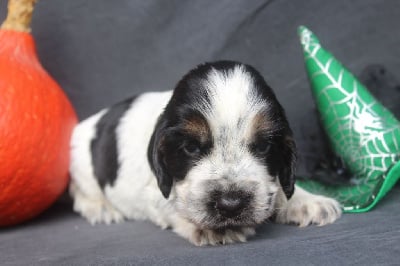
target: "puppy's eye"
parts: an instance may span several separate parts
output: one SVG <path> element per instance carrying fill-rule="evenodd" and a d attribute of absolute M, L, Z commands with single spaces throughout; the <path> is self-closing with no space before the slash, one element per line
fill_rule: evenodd
<path fill-rule="evenodd" d="M 252 150 L 256 155 L 261 156 L 265 156 L 269 151 L 271 147 L 271 143 L 267 141 L 263 141 L 261 142 L 257 142 L 252 145 Z"/>
<path fill-rule="evenodd" d="M 199 144 L 196 142 L 191 141 L 191 142 L 184 143 L 183 147 L 183 151 L 188 155 L 193 157 L 198 155 L 202 152 L 201 151 Z"/>
<path fill-rule="evenodd" d="M 255 147 L 255 151 L 257 154 L 264 155 L 268 152 L 271 146 L 270 143 L 266 142 L 261 142 L 263 143 L 257 143 Z"/>

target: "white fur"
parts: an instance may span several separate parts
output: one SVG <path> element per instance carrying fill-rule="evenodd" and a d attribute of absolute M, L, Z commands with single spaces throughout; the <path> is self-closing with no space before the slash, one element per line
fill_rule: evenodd
<path fill-rule="evenodd" d="M 243 67 L 239 65 L 232 70 L 224 72 L 213 70 L 209 73 L 206 81 L 204 81 L 206 87 L 208 87 L 208 91 L 211 99 L 211 108 L 202 111 L 208 115 L 210 125 L 217 128 L 222 124 L 236 125 L 237 120 L 240 118 L 246 118 L 249 116 L 254 115 L 263 107 L 262 102 L 255 94 L 253 81 L 250 75 L 245 71 Z M 249 118 L 245 121 L 251 121 Z"/>
<path fill-rule="evenodd" d="M 207 119 L 214 138 L 215 146 L 212 152 L 189 171 L 185 179 L 174 184 L 169 198 L 165 199 L 157 185 L 156 179 L 149 166 L 147 159 L 148 144 L 158 118 L 171 97 L 171 92 L 145 93 L 138 97 L 122 118 L 116 130 L 119 168 L 114 186 L 106 185 L 103 192 L 98 184 L 94 175 L 90 151 L 90 142 L 95 136 L 95 125 L 107 110 L 102 111 L 82 122 L 75 128 L 71 143 L 71 166 L 70 170 L 72 179 L 70 191 L 74 199 L 74 210 L 80 213 L 92 223 L 105 222 L 119 222 L 125 219 L 147 219 L 164 228 L 171 227 L 176 233 L 197 245 L 212 245 L 246 241 L 247 237 L 254 234 L 254 228 L 246 227 L 233 231 L 229 229 L 219 234 L 206 226 L 207 215 L 203 205 L 195 203 L 208 198 L 204 187 L 207 182 L 216 182 L 223 187 L 234 184 L 245 189 L 254 191 L 255 219 L 260 224 L 277 209 L 277 221 L 283 223 L 294 223 L 305 226 L 311 223 L 322 225 L 333 222 L 341 213 L 338 203 L 332 199 L 311 194 L 297 187 L 291 199 L 287 201 L 278 180 L 268 174 L 268 169 L 252 156 L 243 143 L 249 140 L 251 133 L 251 122 L 264 103 L 257 98 L 251 78 L 240 66 L 226 74 L 215 70 L 210 72 L 206 83 L 211 100 L 210 107 L 199 101 L 199 107 Z M 265 196 L 271 194 L 271 206 L 266 205 Z M 226 177 L 223 181 L 221 175 Z"/>

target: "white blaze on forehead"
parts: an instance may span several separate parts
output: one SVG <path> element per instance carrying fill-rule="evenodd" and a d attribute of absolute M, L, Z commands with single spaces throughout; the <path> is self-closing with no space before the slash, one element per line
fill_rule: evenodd
<path fill-rule="evenodd" d="M 221 71 L 213 69 L 208 73 L 207 78 L 204 82 L 204 86 L 207 88 L 210 100 L 210 106 L 209 110 L 206 110 L 205 114 L 209 121 L 211 127 L 218 130 L 218 128 L 224 127 L 238 130 L 237 126 L 240 120 L 242 123 L 242 129 L 245 129 L 247 125 L 262 108 L 266 104 L 258 97 L 251 74 L 247 72 L 244 66 L 238 65 L 235 68 L 227 71 Z"/>

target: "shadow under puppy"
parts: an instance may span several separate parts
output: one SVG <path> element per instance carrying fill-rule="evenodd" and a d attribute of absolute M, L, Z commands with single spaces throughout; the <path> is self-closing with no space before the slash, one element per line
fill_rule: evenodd
<path fill-rule="evenodd" d="M 200 65 L 184 76 L 173 91 L 144 93 L 101 111 L 80 123 L 74 130 L 71 146 L 71 178 L 70 192 L 74 200 L 74 209 L 85 217 L 93 224 L 100 222 L 120 222 L 125 219 L 147 219 L 164 228 L 170 227 L 178 234 L 196 245 L 212 245 L 246 241 L 247 237 L 255 234 L 255 227 L 273 216 L 278 223 L 293 223 L 303 226 L 311 224 L 323 225 L 334 222 L 341 214 L 340 206 L 335 200 L 306 192 L 294 184 L 295 144 L 283 109 L 270 88 L 259 73 L 250 66 L 228 60 Z"/>

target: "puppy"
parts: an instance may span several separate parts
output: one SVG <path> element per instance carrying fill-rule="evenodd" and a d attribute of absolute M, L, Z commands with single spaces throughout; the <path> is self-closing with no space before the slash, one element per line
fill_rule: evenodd
<path fill-rule="evenodd" d="M 282 107 L 261 75 L 252 66 L 230 61 L 221 61 L 200 65 L 184 76 L 173 91 L 145 93 L 126 100 L 100 112 L 80 123 L 74 130 L 71 146 L 71 179 L 70 192 L 74 200 L 74 210 L 88 219 L 90 223 L 117 223 L 127 219 L 147 219 L 163 228 L 169 228 L 195 245 L 212 245 L 242 242 L 255 233 L 255 227 L 273 216 L 277 223 L 292 223 L 304 226 L 311 224 L 323 225 L 334 222 L 341 214 L 340 206 L 335 200 L 321 196 L 311 194 L 295 186 L 294 172 L 296 155 L 292 133 Z"/>

